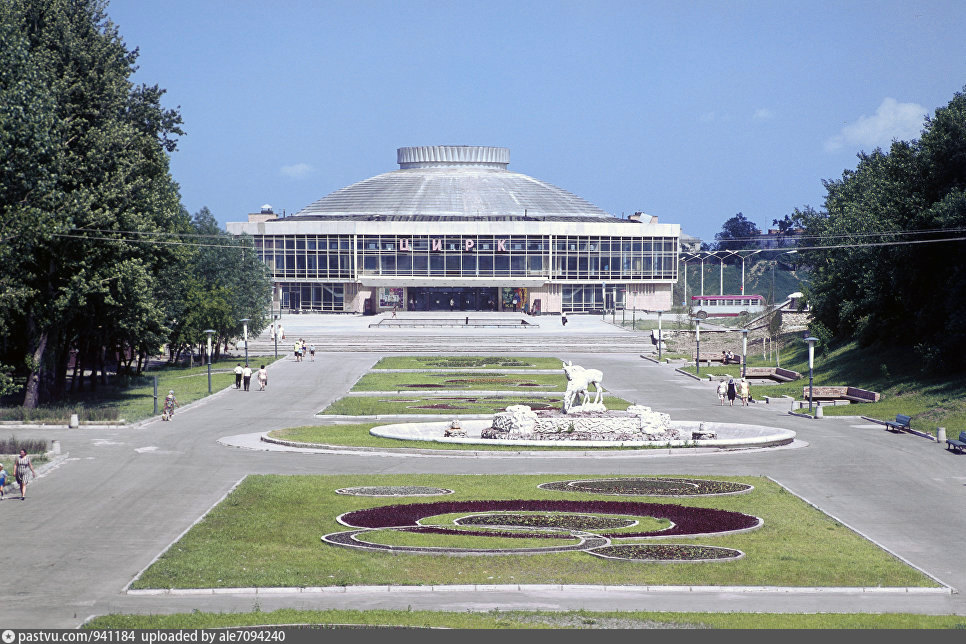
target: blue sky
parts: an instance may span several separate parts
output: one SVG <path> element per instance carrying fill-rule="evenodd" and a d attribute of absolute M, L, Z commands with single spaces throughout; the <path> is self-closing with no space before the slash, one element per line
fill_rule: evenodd
<path fill-rule="evenodd" d="M 141 50 L 135 80 L 167 89 L 165 106 L 180 107 L 186 132 L 172 158 L 172 172 L 189 212 L 208 206 L 220 222 L 240 221 L 266 203 L 289 214 L 344 186 L 396 168 L 396 147 L 420 145 L 486 145 L 510 147 L 511 169 L 567 189 L 618 216 L 641 210 L 698 237 L 711 240 L 724 221 L 740 211 L 764 230 L 797 206 L 821 207 L 825 192 L 822 182 L 856 166 L 856 153 L 919 136 L 924 116 L 947 104 L 966 84 L 966 3 L 959 0 L 714 2 L 389 1 L 112 0 L 106 9 L 129 47 Z"/>

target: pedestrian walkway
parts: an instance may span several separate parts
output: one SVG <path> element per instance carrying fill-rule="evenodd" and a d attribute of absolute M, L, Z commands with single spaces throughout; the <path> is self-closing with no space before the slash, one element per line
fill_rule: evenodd
<path fill-rule="evenodd" d="M 966 462 L 934 442 L 912 435 L 894 435 L 854 419 L 805 419 L 770 405 L 719 408 L 712 384 L 695 381 L 634 354 L 558 351 L 548 355 L 605 372 L 610 392 L 672 415 L 672 419 L 750 422 L 792 429 L 806 448 L 652 458 L 560 454 L 555 458 L 462 457 L 359 452 L 254 450 L 221 442 L 227 437 L 255 434 L 278 428 L 326 423 L 313 414 L 346 392 L 382 355 L 359 352 L 319 353 L 315 362 L 280 361 L 271 365 L 268 391 L 252 393 L 230 389 L 180 410 L 172 422 L 149 421 L 136 427 L 87 429 L 17 430 L 0 427 L 0 434 L 60 440 L 65 460 L 34 483 L 26 503 L 0 503 L 0 519 L 6 527 L 0 565 L 25 583 L 11 584 L 0 607 L 0 622 L 6 627 L 76 627 L 90 615 L 124 612 L 250 611 L 256 602 L 262 611 L 310 605 L 314 608 L 472 610 L 506 609 L 669 610 L 782 612 L 907 612 L 966 615 L 966 601 L 960 592 L 897 593 L 883 590 L 669 588 L 456 586 L 351 588 L 310 595 L 303 592 L 186 596 L 133 596 L 122 592 L 129 582 L 215 505 L 247 474 L 423 473 L 454 474 L 636 474 L 768 476 L 841 522 L 957 591 L 966 587 L 966 573 L 955 547 L 966 530 L 966 513 L 948 510 L 966 507 Z"/>
<path fill-rule="evenodd" d="M 394 320 L 389 312 L 371 316 L 353 314 L 312 314 L 286 315 L 281 323 L 286 339 L 278 338 L 278 354 L 291 353 L 291 343 L 299 337 L 315 345 L 319 351 L 345 352 L 352 351 L 395 353 L 455 353 L 478 352 L 512 354 L 560 351 L 624 353 L 657 353 L 649 332 L 625 330 L 603 321 L 599 315 L 570 315 L 566 326 L 562 325 L 560 316 L 523 316 L 519 313 L 473 312 L 471 319 L 476 324 L 467 329 L 465 313 L 433 311 L 424 313 L 400 312 Z M 258 354 L 274 354 L 276 342 L 268 329 L 257 337 L 250 339 L 249 351 Z M 520 324 L 521 319 L 532 324 L 526 326 Z"/>

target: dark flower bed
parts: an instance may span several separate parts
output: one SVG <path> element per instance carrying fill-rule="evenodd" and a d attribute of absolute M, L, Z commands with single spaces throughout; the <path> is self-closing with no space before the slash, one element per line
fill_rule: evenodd
<path fill-rule="evenodd" d="M 540 484 L 538 488 L 566 492 L 582 492 L 598 494 L 619 495 L 686 496 L 730 494 L 750 491 L 753 487 L 746 484 L 723 481 L 695 479 L 671 478 L 622 478 L 618 479 L 580 480 L 562 481 Z"/>
<path fill-rule="evenodd" d="M 727 548 L 700 545 L 682 544 L 625 544 L 606 546 L 587 551 L 593 554 L 613 558 L 647 561 L 692 561 L 738 559 L 744 554 L 738 550 Z"/>
<path fill-rule="evenodd" d="M 628 527 L 634 524 L 634 520 L 590 515 L 560 514 L 542 515 L 509 514 L 487 514 L 460 518 L 455 522 L 459 525 L 485 525 L 560 528 L 573 530 L 592 531 Z"/>
<path fill-rule="evenodd" d="M 511 359 L 491 358 L 447 358 L 443 359 L 435 359 L 427 362 L 430 367 L 437 368 L 471 368 L 498 367 L 523 367 L 534 366 L 530 363 Z"/>
<path fill-rule="evenodd" d="M 423 486 L 359 486 L 361 487 L 345 488 L 336 490 L 337 494 L 364 496 L 430 496 L 452 494 L 454 490 Z"/>
<path fill-rule="evenodd" d="M 708 508 L 698 508 L 667 504 L 615 501 L 485 500 L 481 501 L 444 501 L 429 503 L 383 506 L 349 512 L 340 516 L 340 521 L 348 526 L 364 528 L 401 527 L 416 526 L 419 519 L 431 516 L 454 513 L 513 512 L 552 512 L 644 516 L 668 519 L 673 525 L 668 529 L 633 533 L 601 534 L 607 537 L 619 537 L 674 536 L 719 533 L 751 529 L 759 526 L 762 522 L 756 517 L 737 512 Z"/>
<path fill-rule="evenodd" d="M 520 538 L 572 539 L 573 538 L 569 533 L 563 532 L 544 531 L 540 532 L 518 531 L 478 530 L 463 530 L 438 526 L 422 526 L 414 528 L 403 528 L 409 532 L 436 534 L 497 537 Z"/>

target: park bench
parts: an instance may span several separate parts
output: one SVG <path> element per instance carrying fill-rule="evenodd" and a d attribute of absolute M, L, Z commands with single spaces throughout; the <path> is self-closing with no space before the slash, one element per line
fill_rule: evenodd
<path fill-rule="evenodd" d="M 876 402 L 880 400 L 880 393 L 847 386 L 817 386 L 812 388 L 812 398 L 820 400 L 848 400 L 852 402 L 866 403 L 867 402 Z M 808 400 L 809 394 L 809 386 L 803 386 L 803 398 Z"/>
<path fill-rule="evenodd" d="M 740 355 L 736 355 L 733 359 L 727 360 L 723 355 L 706 354 L 702 354 L 701 358 L 701 362 L 710 365 L 710 363 L 729 364 L 733 364 L 738 365 L 742 364 L 742 359 Z M 696 355 L 692 353 L 692 361 L 697 359 Z"/>
<path fill-rule="evenodd" d="M 905 429 L 910 429 L 911 417 L 906 415 L 898 414 L 897 413 L 895 421 L 882 421 L 887 430 L 898 433 Z"/>
<path fill-rule="evenodd" d="M 747 367 L 745 375 L 748 378 L 768 378 L 780 382 L 788 382 L 800 379 L 802 375 L 796 372 L 778 367 Z"/>
<path fill-rule="evenodd" d="M 966 431 L 961 431 L 958 439 L 946 439 L 946 446 L 947 450 L 956 451 L 963 454 L 966 449 Z"/>

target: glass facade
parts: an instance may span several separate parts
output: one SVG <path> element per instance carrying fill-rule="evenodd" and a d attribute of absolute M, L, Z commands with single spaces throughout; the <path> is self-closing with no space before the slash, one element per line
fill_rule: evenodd
<path fill-rule="evenodd" d="M 312 283 L 301 283 L 279 282 L 278 286 L 282 309 L 314 311 L 342 312 L 344 307 L 344 286 L 340 284 Z"/>
<path fill-rule="evenodd" d="M 351 246 L 352 235 L 266 235 L 254 237 L 254 247 L 259 256 L 272 272 L 276 281 L 287 279 L 338 280 L 354 280 L 353 257 Z"/>
<path fill-rule="evenodd" d="M 255 236 L 255 249 L 277 279 L 354 280 L 357 275 L 465 277 L 542 277 L 552 280 L 676 280 L 677 239 L 656 237 L 528 236 L 453 235 L 436 237 L 411 237 L 368 235 L 356 236 L 354 253 L 352 235 Z"/>

